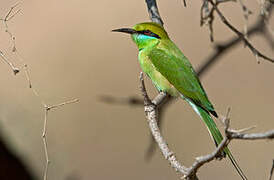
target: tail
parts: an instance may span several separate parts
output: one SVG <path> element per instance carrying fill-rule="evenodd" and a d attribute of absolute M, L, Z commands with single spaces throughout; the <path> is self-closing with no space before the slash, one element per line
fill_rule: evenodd
<path fill-rule="evenodd" d="M 217 127 L 215 123 L 211 117 L 209 113 L 202 108 L 196 105 L 190 100 L 186 98 L 184 98 L 192 107 L 198 115 L 199 115 L 206 125 L 209 132 L 217 147 L 220 144 L 223 139 L 222 135 Z M 247 177 L 246 177 L 241 169 L 232 155 L 230 151 L 226 146 L 223 151 L 227 154 L 229 158 L 236 170 L 243 180 L 247 180 Z"/>

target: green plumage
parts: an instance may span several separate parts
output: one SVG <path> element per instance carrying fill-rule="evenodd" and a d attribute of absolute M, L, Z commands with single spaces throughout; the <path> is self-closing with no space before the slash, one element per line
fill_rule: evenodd
<path fill-rule="evenodd" d="M 215 123 L 211 117 L 210 113 L 216 117 L 218 117 L 213 106 L 209 100 L 204 89 L 193 68 L 189 61 L 177 47 L 169 38 L 163 27 L 155 23 L 142 23 L 135 25 L 132 30 L 126 28 L 114 30 L 115 31 L 128 33 L 132 35 L 132 39 L 137 45 L 139 50 L 139 54 L 138 58 L 142 69 L 150 78 L 157 89 L 176 97 L 179 96 L 186 100 L 205 123 L 216 145 L 220 144 L 223 138 Z M 246 178 L 227 147 L 223 150 L 228 156 L 242 179 L 246 179 Z"/>

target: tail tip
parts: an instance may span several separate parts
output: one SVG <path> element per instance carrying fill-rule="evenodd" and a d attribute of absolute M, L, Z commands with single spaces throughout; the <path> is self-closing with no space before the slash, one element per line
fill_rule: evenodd
<path fill-rule="evenodd" d="M 218 118 L 218 116 L 216 112 L 217 111 L 212 110 L 214 111 L 210 111 L 210 112 L 214 117 Z"/>

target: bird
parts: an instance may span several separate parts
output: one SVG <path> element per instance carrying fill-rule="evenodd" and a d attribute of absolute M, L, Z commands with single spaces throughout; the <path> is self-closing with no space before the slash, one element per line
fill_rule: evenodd
<path fill-rule="evenodd" d="M 193 110 L 198 114 L 205 124 L 216 146 L 220 144 L 223 139 L 223 137 L 211 116 L 212 115 L 218 119 L 218 116 L 203 87 L 195 71 L 187 57 L 182 52 L 169 37 L 162 25 L 152 22 L 143 22 L 135 25 L 131 28 L 122 28 L 111 30 L 114 32 L 120 32 L 130 34 L 132 39 L 137 46 L 139 51 L 138 55 L 138 59 L 143 72 L 150 78 L 158 91 L 166 93 L 174 97 L 180 97 L 189 103 Z M 240 176 L 244 180 L 248 179 L 247 178 L 234 158 L 228 147 L 225 147 L 223 151 L 224 155 L 227 155 Z"/>

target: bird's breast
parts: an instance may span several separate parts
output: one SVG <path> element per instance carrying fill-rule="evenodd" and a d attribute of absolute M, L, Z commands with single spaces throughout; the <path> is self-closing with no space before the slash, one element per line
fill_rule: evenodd
<path fill-rule="evenodd" d="M 166 92 L 167 93 L 171 95 L 176 97 L 180 95 L 179 94 L 176 88 L 157 70 L 151 61 L 146 51 L 146 49 L 142 49 L 144 50 L 139 51 L 139 57 L 138 57 L 140 65 L 143 71 L 144 72 L 145 72 L 152 81 L 156 88 L 160 91 Z"/>

